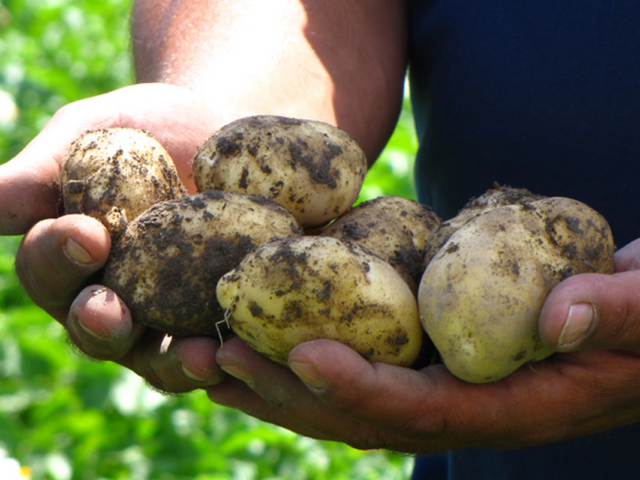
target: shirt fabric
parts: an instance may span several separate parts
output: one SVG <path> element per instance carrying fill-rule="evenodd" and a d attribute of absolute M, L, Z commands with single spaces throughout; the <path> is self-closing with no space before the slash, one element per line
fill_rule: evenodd
<path fill-rule="evenodd" d="M 422 0 L 412 2 L 411 62 L 410 67 L 411 90 L 420 145 L 416 170 L 418 197 L 446 219 L 455 215 L 470 197 L 482 194 L 496 183 L 527 188 L 537 194 L 566 196 L 583 201 L 603 214 L 610 224 L 619 247 L 640 236 L 640 137 L 640 5 L 636 0 L 567 0 L 516 2 L 508 0 Z"/>
<path fill-rule="evenodd" d="M 420 144 L 416 165 L 416 185 L 419 201 L 432 206 L 443 219 L 451 218 L 471 198 L 486 192 L 495 182 L 549 196 L 564 196 L 580 200 L 603 214 L 609 222 L 618 248 L 640 236 L 640 3 L 635 0 L 570 0 L 515 2 L 511 0 L 416 0 L 411 3 L 410 87 Z M 417 460 L 414 479 L 445 479 L 445 469 L 452 480 L 552 479 L 640 479 L 640 423 L 595 435 L 545 446 L 508 451 L 476 449 L 451 452 L 446 470 L 441 456 Z"/>

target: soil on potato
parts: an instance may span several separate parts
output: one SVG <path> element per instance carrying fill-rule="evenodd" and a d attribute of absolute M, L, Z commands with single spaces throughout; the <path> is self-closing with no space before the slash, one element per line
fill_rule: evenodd
<path fill-rule="evenodd" d="M 436 230 L 441 221 L 432 208 L 404 198 L 386 197 L 379 197 L 362 203 L 355 207 L 324 229 L 322 234 L 347 242 L 353 242 L 392 265 L 402 276 L 415 294 L 424 271 L 424 247 L 418 249 L 414 240 L 419 239 L 426 245 L 427 238 Z"/>
<path fill-rule="evenodd" d="M 314 182 L 326 185 L 333 190 L 338 187 L 337 179 L 341 176 L 340 170 L 335 168 L 336 163 L 332 161 L 344 153 L 341 146 L 327 142 L 320 157 L 316 151 L 310 148 L 309 144 L 297 135 L 290 135 L 286 139 L 273 133 L 270 128 L 274 124 L 286 131 L 293 127 L 298 127 L 304 123 L 294 119 L 282 117 L 255 117 L 244 120 L 244 125 L 253 129 L 257 134 L 254 139 L 247 138 L 242 132 L 232 131 L 227 134 L 221 133 L 216 141 L 217 153 L 224 157 L 235 157 L 241 155 L 242 151 L 246 150 L 250 156 L 255 157 L 259 151 L 258 143 L 265 141 L 261 136 L 274 139 L 276 143 L 283 146 L 288 142 L 287 150 L 290 156 L 290 160 L 294 169 L 301 168 L 306 169 L 310 177 Z M 247 185 L 241 181 L 240 188 L 246 189 Z"/>
<path fill-rule="evenodd" d="M 224 313 L 217 300 L 215 287 L 222 276 L 235 268 L 247 254 L 266 239 L 298 235 L 302 233 L 294 220 L 273 202 L 263 199 L 216 191 L 209 191 L 201 194 L 185 197 L 178 202 L 167 202 L 154 206 L 132 224 L 120 241 L 115 243 L 105 272 L 104 283 L 116 291 L 130 308 L 134 319 L 148 326 L 177 336 L 194 335 L 213 335 L 217 333 L 216 323 L 224 319 Z M 246 211 L 253 209 L 252 204 L 261 207 L 259 215 L 279 221 L 278 225 L 267 225 L 254 239 L 242 225 L 243 219 L 238 219 L 237 230 L 232 232 L 216 215 L 222 215 L 221 211 L 228 212 Z M 232 207 L 227 201 L 235 195 L 242 196 L 244 203 Z M 224 206 L 215 215 L 208 209 L 212 201 Z M 283 218 L 267 217 L 267 212 L 279 215 Z M 199 226 L 188 230 L 183 227 L 190 224 Z M 286 226 L 284 218 L 292 220 Z"/>
<path fill-rule="evenodd" d="M 238 262 L 256 246 L 249 236 L 239 235 L 222 238 L 206 238 L 202 236 L 186 239 L 179 229 L 163 228 L 163 224 L 156 218 L 150 217 L 139 226 L 144 232 L 142 241 L 119 243 L 114 249 L 111 262 L 118 262 L 143 257 L 146 252 L 157 251 L 157 273 L 154 277 L 155 284 L 153 289 L 156 294 L 136 298 L 136 289 L 141 279 L 139 275 L 131 275 L 126 283 L 117 291 L 134 313 L 135 318 L 148 326 L 177 336 L 191 335 L 196 332 L 202 335 L 212 335 L 216 333 L 215 322 L 223 320 L 224 314 L 216 299 L 215 286 L 221 276 L 236 267 Z M 104 282 L 110 285 L 118 280 L 106 277 Z M 178 253 L 166 253 L 175 246 Z M 176 227 L 181 222 L 177 216 Z"/>
<path fill-rule="evenodd" d="M 181 197 L 187 194 L 186 190 L 179 179 L 172 160 L 157 141 L 144 130 L 113 128 L 87 132 L 72 144 L 62 169 L 63 183 L 63 201 L 66 214 L 81 213 L 89 215 L 103 222 L 113 236 L 119 235 L 124 229 L 126 223 L 155 203 Z"/>
<path fill-rule="evenodd" d="M 355 349 L 367 360 L 383 357 L 397 357 L 401 355 L 405 345 L 410 342 L 407 330 L 400 324 L 372 332 L 366 325 L 368 319 L 393 318 L 393 314 L 387 305 L 368 302 L 358 296 L 345 296 L 343 292 L 335 292 L 336 288 L 345 288 L 338 279 L 342 268 L 354 268 L 357 264 L 365 275 L 371 268 L 367 261 L 352 262 L 347 265 L 337 263 L 332 266 L 330 258 L 325 268 L 318 269 L 320 260 L 313 254 L 295 247 L 292 240 L 281 240 L 277 249 L 257 263 L 251 262 L 251 268 L 257 268 L 258 274 L 254 276 L 250 270 L 244 270 L 240 265 L 237 280 L 245 277 L 247 282 L 260 282 L 262 277 L 268 277 L 275 297 L 285 297 L 278 317 L 268 313 L 270 309 L 253 299 L 247 299 L 247 308 L 253 319 L 231 318 L 232 327 L 249 345 L 278 362 L 286 364 L 290 347 L 287 343 L 277 344 L 263 338 L 259 325 L 281 331 L 284 339 L 291 332 L 301 327 L 311 336 L 297 339 L 302 341 L 329 337 L 315 336 L 315 332 L 322 332 L 321 323 L 335 323 L 337 331 L 342 331 L 345 335 L 331 339 L 341 342 Z M 356 255 L 363 255 L 365 250 L 347 242 L 346 246 Z M 308 284 L 311 279 L 320 286 L 309 292 Z M 354 293 L 358 292 L 360 286 L 356 282 L 353 286 Z M 316 304 L 310 310 L 309 304 Z M 363 277 L 362 282 L 369 283 Z M 293 292 L 293 297 L 286 297 Z M 349 342 L 348 338 L 357 339 Z"/>

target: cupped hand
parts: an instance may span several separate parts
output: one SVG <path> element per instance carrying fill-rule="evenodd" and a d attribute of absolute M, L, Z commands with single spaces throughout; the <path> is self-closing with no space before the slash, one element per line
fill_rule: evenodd
<path fill-rule="evenodd" d="M 132 322 L 127 306 L 111 291 L 99 285 L 90 285 L 92 276 L 103 266 L 109 254 L 111 241 L 107 231 L 98 221 L 84 215 L 62 215 L 60 177 L 62 162 L 71 143 L 87 130 L 114 127 L 144 128 L 160 141 L 173 159 L 183 182 L 191 193 L 195 190 L 191 174 L 191 162 L 197 146 L 227 121 L 218 117 L 191 91 L 175 86 L 160 84 L 140 84 L 71 104 L 60 110 L 37 137 L 16 157 L 0 167 L 0 234 L 12 235 L 25 233 L 16 258 L 16 271 L 25 289 L 33 301 L 61 323 L 78 349 L 93 358 L 116 361 L 138 373 L 157 389 L 170 392 L 183 392 L 219 382 L 224 374 L 216 366 L 214 357 L 219 342 L 209 338 L 175 339 Z"/>
<path fill-rule="evenodd" d="M 557 286 L 549 296 L 540 315 L 539 328 L 544 341 L 558 352 L 546 360 L 525 366 L 500 381 L 487 384 L 468 384 L 453 377 L 442 364 L 418 370 L 369 363 L 349 348 L 330 340 L 317 340 L 297 346 L 289 356 L 289 368 L 271 362 L 251 350 L 238 338 L 225 343 L 216 356 L 218 364 L 231 375 L 220 384 L 207 389 L 212 401 L 239 409 L 258 418 L 315 438 L 344 442 L 358 448 L 383 448 L 406 453 L 426 453 L 469 447 L 515 448 L 549 443 L 598 432 L 640 420 L 640 249 L 640 239 L 616 253 L 616 273 L 612 275 L 587 274 L 571 277 Z"/>

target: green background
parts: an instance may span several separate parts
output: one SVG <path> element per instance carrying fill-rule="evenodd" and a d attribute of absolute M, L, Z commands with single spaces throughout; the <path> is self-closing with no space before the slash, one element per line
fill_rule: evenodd
<path fill-rule="evenodd" d="M 0 237 L 0 448 L 33 470 L 33 479 L 77 480 L 120 479 L 197 480 L 232 479 L 408 479 L 413 459 L 379 451 L 361 452 L 340 444 L 308 439 L 210 403 L 203 392 L 174 397 L 163 396 L 147 388 L 139 378 L 114 364 L 94 362 L 77 354 L 67 341 L 63 329 L 29 301 L 15 278 L 13 263 L 19 237 Z M 128 32 L 130 0 L 0 0 L 0 164 L 9 160 L 36 135 L 58 108 L 73 101 L 102 93 L 133 83 Z M 397 195 L 415 199 L 411 176 L 416 143 L 408 96 L 396 132 L 367 178 L 360 200 L 383 195 Z"/>

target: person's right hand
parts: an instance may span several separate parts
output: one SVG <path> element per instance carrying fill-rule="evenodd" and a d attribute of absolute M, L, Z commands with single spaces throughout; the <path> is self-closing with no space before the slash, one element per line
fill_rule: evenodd
<path fill-rule="evenodd" d="M 442 363 L 417 370 L 380 363 L 370 363 L 349 347 L 333 340 L 319 339 L 297 345 L 289 354 L 288 367 L 275 363 L 252 349 L 238 337 L 226 341 L 215 357 L 219 366 L 230 374 L 224 381 L 207 389 L 209 398 L 218 404 L 237 409 L 262 420 L 314 438 L 345 443 L 360 449 L 383 449 L 412 454 L 430 454 L 454 449 L 473 448 L 512 449 L 549 444 L 589 435 L 640 422 L 640 238 L 615 252 L 616 273 L 610 275 L 591 273 L 571 276 L 558 284 L 547 297 L 539 317 L 539 330 L 542 341 L 556 353 L 544 360 L 526 365 L 499 381 L 477 384 L 465 382 L 453 376 Z"/>
<path fill-rule="evenodd" d="M 93 218 L 81 215 L 63 215 L 61 197 L 61 164 L 71 143 L 87 130 L 114 127 L 143 128 L 160 141 L 173 159 L 183 182 L 191 193 L 195 191 L 191 174 L 191 161 L 198 145 L 229 120 L 218 117 L 192 92 L 184 88 L 162 84 L 140 84 L 68 105 L 59 111 L 36 138 L 16 157 L 0 167 L 0 235 L 25 234 L 16 257 L 16 272 L 26 291 L 33 301 L 63 325 L 77 348 L 92 358 L 115 361 L 144 377 L 153 387 L 166 392 L 184 392 L 220 382 L 224 374 L 216 367 L 215 358 L 218 342 L 210 338 L 175 339 L 132 322 L 128 308 L 113 292 L 99 285 L 90 285 L 90 279 L 103 265 L 109 255 L 111 240 L 104 226 Z"/>

